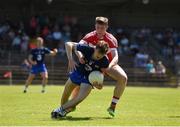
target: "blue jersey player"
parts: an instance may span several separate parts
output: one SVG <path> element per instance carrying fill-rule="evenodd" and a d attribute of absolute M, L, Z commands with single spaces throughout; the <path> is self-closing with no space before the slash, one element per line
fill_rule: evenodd
<path fill-rule="evenodd" d="M 29 84 L 31 84 L 31 83 L 34 78 L 36 74 L 40 74 L 42 78 L 42 91 L 40 92 L 44 93 L 45 91 L 45 87 L 47 83 L 48 79 L 48 74 L 47 69 L 44 62 L 45 56 L 47 54 L 52 55 L 52 56 L 56 55 L 57 51 L 57 49 L 55 49 L 52 51 L 47 48 L 43 47 L 43 39 L 40 37 L 38 37 L 37 40 L 37 48 L 32 49 L 28 59 L 30 63 L 32 66 L 30 72 L 30 73 L 27 80 L 26 81 L 24 92 L 25 93 L 26 93 L 28 88 Z"/>
<path fill-rule="evenodd" d="M 91 91 L 93 87 L 92 86 L 96 87 L 98 89 L 102 89 L 102 84 L 97 84 L 96 82 L 92 84 L 91 85 L 88 79 L 88 74 L 89 76 L 90 72 L 97 70 L 103 72 L 108 68 L 109 64 L 108 57 L 107 59 L 106 54 L 108 50 L 108 44 L 104 41 L 99 41 L 95 47 L 90 47 L 86 45 L 78 44 L 70 42 L 67 42 L 66 45 L 66 51 L 69 62 L 69 67 L 73 65 L 75 67 L 75 71 L 70 68 L 68 69 L 71 71 L 69 77 L 68 81 L 66 82 L 65 87 L 61 100 L 61 106 L 58 108 L 52 111 L 51 116 L 52 118 L 56 118 L 63 117 L 69 112 L 78 104 L 84 100 L 89 94 Z M 83 61 L 79 63 L 78 64 L 73 62 L 72 51 L 74 50 L 76 54 L 76 52 L 79 51 L 81 52 L 80 57 L 81 59 L 83 56 Z M 77 96 L 72 99 L 68 101 L 69 98 L 74 88 L 77 87 L 78 85 L 80 89 Z"/>

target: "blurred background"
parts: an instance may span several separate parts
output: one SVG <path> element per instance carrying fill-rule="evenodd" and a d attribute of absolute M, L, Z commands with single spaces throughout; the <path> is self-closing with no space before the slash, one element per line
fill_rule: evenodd
<path fill-rule="evenodd" d="M 73 41 L 77 42 L 81 40 L 83 36 L 94 29 L 95 16 L 104 16 L 109 18 L 109 27 L 108 31 L 116 37 L 118 41 L 119 63 L 126 72 L 129 78 L 128 85 L 137 86 L 150 86 L 177 87 L 180 83 L 180 13 L 180 0 L 4 0 L 6 1 L 1 0 L 0 3 L 0 84 L 24 84 L 28 74 L 29 67 L 27 59 L 30 49 L 35 47 L 34 39 L 38 36 L 44 37 L 45 45 L 51 49 L 57 48 L 61 51 L 56 57 L 47 57 L 46 60 L 49 72 L 49 84 L 62 84 L 66 81 L 68 73 L 67 70 L 67 62 L 64 45 L 67 41 Z M 106 77 L 106 84 L 111 85 L 112 80 Z M 40 83 L 40 76 L 33 82 L 36 84 Z"/>

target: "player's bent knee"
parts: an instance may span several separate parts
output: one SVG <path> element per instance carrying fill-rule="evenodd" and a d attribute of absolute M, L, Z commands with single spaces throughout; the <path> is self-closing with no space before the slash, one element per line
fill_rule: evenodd
<path fill-rule="evenodd" d="M 122 83 L 122 82 L 125 83 L 126 83 L 128 79 L 127 75 L 123 69 L 118 65 L 113 66 L 111 69 L 108 70 L 107 74 L 109 74 L 109 76 L 113 78 L 115 80 Z"/>
<path fill-rule="evenodd" d="M 118 81 L 122 82 L 124 82 L 122 83 L 126 85 L 128 78 L 126 75 L 121 75 L 118 79 Z"/>
<path fill-rule="evenodd" d="M 46 78 L 47 80 L 48 76 L 48 73 L 46 72 L 42 72 L 41 75 L 42 78 Z"/>
<path fill-rule="evenodd" d="M 48 77 L 43 76 L 42 79 L 44 80 L 48 80 Z"/>
<path fill-rule="evenodd" d="M 121 77 L 124 82 L 127 82 L 128 78 L 126 72 L 124 76 L 123 74 L 122 77 Z"/>
<path fill-rule="evenodd" d="M 127 75 L 123 69 L 119 68 L 119 70 L 117 67 L 117 72 L 118 72 L 116 76 L 117 76 L 117 80 L 122 82 L 126 83 L 128 79 Z"/>
<path fill-rule="evenodd" d="M 44 79 L 48 79 L 48 75 L 47 74 L 43 74 L 45 75 L 42 75 L 43 80 Z"/>

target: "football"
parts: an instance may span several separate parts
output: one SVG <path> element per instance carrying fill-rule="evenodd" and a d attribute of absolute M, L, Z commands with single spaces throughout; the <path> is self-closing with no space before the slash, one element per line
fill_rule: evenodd
<path fill-rule="evenodd" d="M 97 82 L 99 84 L 103 84 L 104 79 L 104 75 L 99 71 L 92 71 L 89 75 L 89 77 L 88 78 L 90 83 L 93 84 L 95 82 Z"/>

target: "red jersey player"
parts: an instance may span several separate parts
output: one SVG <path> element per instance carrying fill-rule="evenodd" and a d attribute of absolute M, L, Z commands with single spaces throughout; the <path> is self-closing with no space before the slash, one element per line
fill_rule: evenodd
<path fill-rule="evenodd" d="M 89 33 L 78 43 L 82 43 L 87 44 L 90 46 L 96 45 L 96 44 L 99 40 L 103 40 L 109 44 L 109 48 L 110 48 L 107 54 L 108 57 L 110 62 L 109 67 L 106 71 L 106 74 L 110 76 L 112 78 L 117 81 L 116 85 L 115 86 L 113 95 L 112 100 L 110 106 L 107 110 L 111 116 L 115 117 L 115 108 L 118 101 L 121 97 L 124 91 L 125 87 L 127 83 L 127 76 L 123 69 L 118 65 L 118 53 L 117 48 L 118 46 L 117 41 L 113 35 L 107 32 L 108 26 L 108 19 L 105 17 L 96 17 L 95 24 L 95 31 Z M 75 66 L 76 64 L 74 60 L 70 60 L 69 63 L 69 67 L 71 70 L 75 69 Z M 78 54 L 79 60 L 82 63 L 84 63 L 83 55 L 79 52 L 75 53 Z M 73 96 L 75 97 L 78 92 L 78 87 L 75 91 Z"/>
<path fill-rule="evenodd" d="M 116 50 L 117 46 L 118 48 L 117 41 L 112 34 L 111 34 L 107 32 L 106 32 L 104 36 L 101 37 L 103 38 L 98 38 L 98 35 L 96 31 L 92 31 L 94 32 L 91 32 L 84 37 L 79 43 L 88 44 L 90 46 L 95 46 L 98 41 L 103 40 L 108 43 L 109 47 L 109 51 L 108 51 L 107 55 L 109 59 L 109 61 L 112 61 L 113 57 L 112 51 L 115 50 Z"/>

